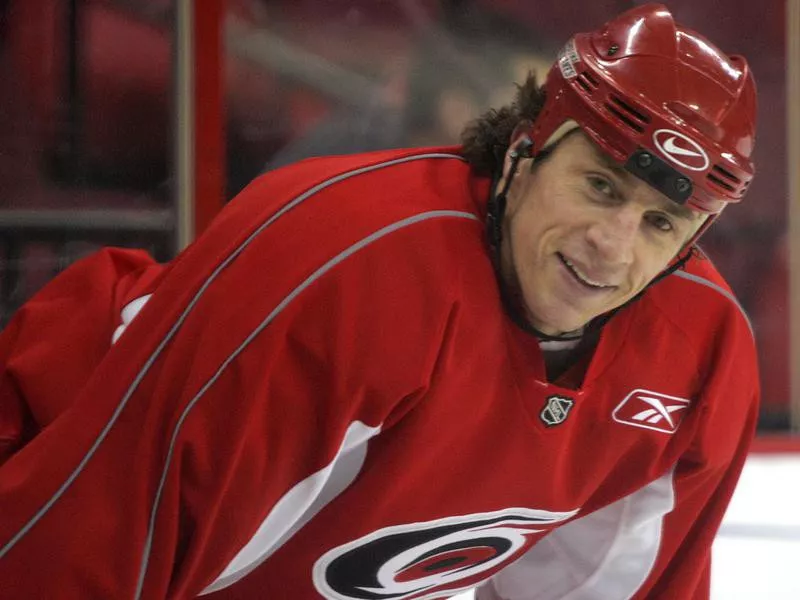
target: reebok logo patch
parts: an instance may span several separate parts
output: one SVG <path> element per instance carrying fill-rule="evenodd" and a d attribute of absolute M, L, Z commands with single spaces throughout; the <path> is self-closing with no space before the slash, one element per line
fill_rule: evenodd
<path fill-rule="evenodd" d="M 676 431 L 684 415 L 690 404 L 689 400 L 642 389 L 635 389 L 613 410 L 612 417 L 618 423 L 671 434 Z"/>

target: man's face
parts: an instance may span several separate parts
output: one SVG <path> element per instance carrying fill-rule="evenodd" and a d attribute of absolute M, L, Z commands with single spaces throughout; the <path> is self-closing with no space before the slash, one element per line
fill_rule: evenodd
<path fill-rule="evenodd" d="M 550 156 L 531 171 L 531 159 L 521 160 L 508 196 L 501 253 L 502 274 L 505 282 L 518 299 L 530 323 L 544 334 L 555 335 L 577 330 L 594 318 L 625 303 L 643 289 L 679 252 L 704 221 L 703 215 L 679 205 L 617 165 L 581 132 L 574 132 L 561 141 Z"/>

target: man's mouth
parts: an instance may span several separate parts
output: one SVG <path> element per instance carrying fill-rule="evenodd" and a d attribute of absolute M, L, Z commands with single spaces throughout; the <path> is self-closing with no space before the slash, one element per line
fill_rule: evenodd
<path fill-rule="evenodd" d="M 561 253 L 557 253 L 560 260 L 571 274 L 582 284 L 587 287 L 594 290 L 612 289 L 617 286 L 602 283 L 594 280 L 585 274 L 575 265 Z"/>

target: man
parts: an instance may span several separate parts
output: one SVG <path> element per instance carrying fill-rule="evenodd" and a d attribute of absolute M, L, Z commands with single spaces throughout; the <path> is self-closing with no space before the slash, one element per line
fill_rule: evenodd
<path fill-rule="evenodd" d="M 700 598 L 708 596 L 711 543 L 735 486 L 754 430 L 758 395 L 754 345 L 747 319 L 713 266 L 692 249 L 694 242 L 728 203 L 740 200 L 752 176 L 755 89 L 744 59 L 726 56 L 698 34 L 676 25 L 666 7 L 648 4 L 621 15 L 596 32 L 577 35 L 567 44 L 541 91 L 529 79 L 514 105 L 491 113 L 469 130 L 463 149 L 408 150 L 305 161 L 257 179 L 226 208 L 207 233 L 170 264 L 159 266 L 142 254 L 110 249 L 73 266 L 24 307 L 0 338 L 3 460 L 0 470 L 0 582 L 8 597 L 123 598 L 417 599 L 446 597 L 478 585 L 481 599 Z"/>

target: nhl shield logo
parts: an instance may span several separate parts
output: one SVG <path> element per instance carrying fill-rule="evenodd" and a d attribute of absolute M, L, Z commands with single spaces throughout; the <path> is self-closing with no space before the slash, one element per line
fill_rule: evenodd
<path fill-rule="evenodd" d="M 567 397 L 555 395 L 547 398 L 545 406 L 540 413 L 540 417 L 542 421 L 548 428 L 563 423 L 566 419 L 570 410 L 574 404 L 573 400 Z"/>

